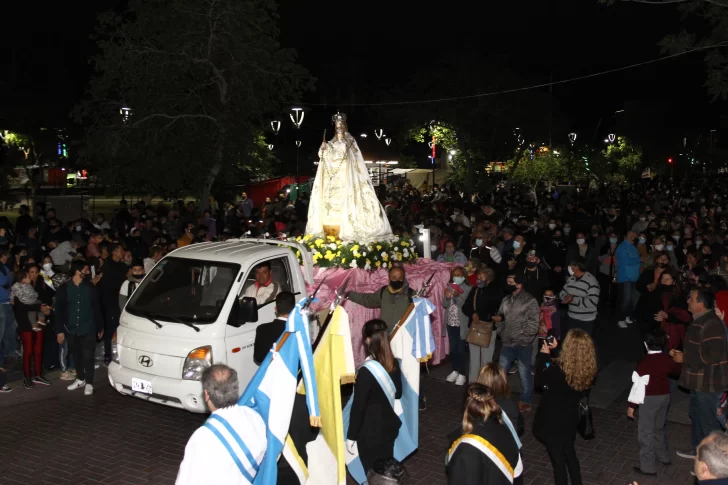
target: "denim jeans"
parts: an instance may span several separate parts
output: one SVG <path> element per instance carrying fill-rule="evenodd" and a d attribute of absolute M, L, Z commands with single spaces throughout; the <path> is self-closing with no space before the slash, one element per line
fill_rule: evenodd
<path fill-rule="evenodd" d="M 722 393 L 692 391 L 691 389 L 690 393 L 689 412 L 691 420 L 692 442 L 693 450 L 696 450 L 699 443 L 713 431 L 721 431 L 721 425 L 717 417 L 717 411 Z"/>
<path fill-rule="evenodd" d="M 17 347 L 16 334 L 16 325 L 11 304 L 0 304 L 0 367 L 4 366 L 4 359 L 9 356 L 13 356 L 14 353 Z"/>
<path fill-rule="evenodd" d="M 62 372 L 66 372 L 69 368 L 71 369 L 75 369 L 74 362 L 73 354 L 69 353 L 68 342 L 68 336 L 65 337 L 63 344 L 58 345 L 59 351 L 59 358 L 61 370 Z"/>
<path fill-rule="evenodd" d="M 452 364 L 452 369 L 462 375 L 466 375 L 466 362 L 465 346 L 466 342 L 460 338 L 460 327 L 456 327 L 448 325 L 447 330 L 450 346 L 450 356 Z"/>
<path fill-rule="evenodd" d="M 632 316 L 636 308 L 638 300 L 640 295 L 636 288 L 636 282 L 625 282 L 621 283 L 618 283 L 618 297 L 619 319 L 623 320 L 628 317 Z"/>
<path fill-rule="evenodd" d="M 519 400 L 524 403 L 530 404 L 532 396 L 532 389 L 531 360 L 533 343 L 525 346 L 502 346 L 500 356 L 499 365 L 508 373 L 514 361 L 518 359 L 520 379 L 522 388 L 522 392 Z"/>

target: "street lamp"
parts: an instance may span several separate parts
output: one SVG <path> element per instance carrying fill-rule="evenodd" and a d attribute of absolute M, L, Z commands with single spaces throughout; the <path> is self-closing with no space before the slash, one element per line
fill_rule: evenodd
<path fill-rule="evenodd" d="M 374 133 L 378 140 L 382 140 L 381 139 L 384 135 L 383 129 L 380 128 L 375 130 Z"/>
<path fill-rule="evenodd" d="M 122 117 L 122 119 L 124 123 L 128 122 L 128 120 L 132 113 L 131 109 L 127 107 L 123 107 L 120 109 L 120 113 Z"/>
<path fill-rule="evenodd" d="M 390 139 L 392 138 L 386 138 L 385 141 L 386 146 L 389 146 L 390 145 L 392 140 Z"/>
<path fill-rule="evenodd" d="M 575 142 L 577 138 L 577 134 L 573 132 L 568 134 L 568 138 L 572 146 Z"/>
<path fill-rule="evenodd" d="M 279 133 L 281 125 L 281 122 L 277 120 L 273 120 L 275 121 L 271 121 L 271 127 L 275 135 L 276 135 Z"/>
<path fill-rule="evenodd" d="M 294 107 L 289 115 L 291 120 L 296 128 L 297 132 L 296 141 L 296 183 L 298 187 L 300 184 L 300 177 L 299 154 L 299 150 L 301 143 L 299 138 L 300 132 L 300 128 L 303 122 L 305 114 L 302 108 Z"/>
<path fill-rule="evenodd" d="M 272 144 L 270 144 L 266 147 L 271 151 L 272 151 L 274 147 L 274 145 Z"/>
<path fill-rule="evenodd" d="M 610 144 L 614 142 L 616 138 L 615 134 L 612 133 L 608 135 L 607 138 Z"/>

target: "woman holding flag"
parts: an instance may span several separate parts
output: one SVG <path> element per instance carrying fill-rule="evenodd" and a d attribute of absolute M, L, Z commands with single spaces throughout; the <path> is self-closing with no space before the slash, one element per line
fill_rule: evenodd
<path fill-rule="evenodd" d="M 389 333 L 386 322 L 376 319 L 365 323 L 362 331 L 368 354 L 367 359 L 358 370 L 355 384 L 346 444 L 347 450 L 352 454 L 357 447 L 359 458 L 366 474 L 378 461 L 394 457 L 394 445 L 402 422 L 394 410 L 393 401 L 402 397 L 402 376 L 389 344 Z"/>

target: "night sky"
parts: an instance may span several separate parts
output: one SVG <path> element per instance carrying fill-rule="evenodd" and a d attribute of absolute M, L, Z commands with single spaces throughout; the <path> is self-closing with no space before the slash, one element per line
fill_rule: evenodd
<path fill-rule="evenodd" d="M 506 68 L 520 79 L 502 88 L 513 88 L 561 80 L 654 59 L 661 56 L 657 42 L 666 34 L 680 31 L 681 19 L 673 7 L 621 2 L 611 8 L 591 0 L 494 2 L 475 7 L 469 2 L 349 2 L 284 0 L 280 5 L 282 44 L 299 50 L 299 61 L 318 79 L 316 91 L 303 96 L 308 112 L 302 131 L 303 139 L 319 139 L 332 113 L 339 109 L 349 114 L 351 131 L 372 131 L 383 108 L 351 107 L 351 103 L 391 102 L 423 99 L 422 93 L 405 91 L 409 80 L 415 73 L 448 69 L 441 59 L 457 62 L 463 52 L 473 53 L 489 63 Z M 9 2 L 4 5 L 0 43 L 0 127 L 68 125 L 68 112 L 82 95 L 90 72 L 87 62 L 95 47 L 88 37 L 94 27 L 97 11 L 117 6 L 124 0 L 97 0 L 92 10 L 82 2 Z M 703 87 L 705 74 L 700 53 L 552 88 L 554 107 L 582 137 L 599 139 L 625 125 L 618 117 L 638 119 L 644 136 L 672 150 L 683 136 L 696 136 L 718 126 L 724 103 L 711 103 Z M 445 97 L 476 93 L 462 91 L 460 79 L 454 78 L 437 88 Z M 553 133 L 555 144 L 565 137 L 565 133 Z M 390 133 L 405 126 L 390 126 Z M 468 85 L 478 85 L 472 78 Z"/>

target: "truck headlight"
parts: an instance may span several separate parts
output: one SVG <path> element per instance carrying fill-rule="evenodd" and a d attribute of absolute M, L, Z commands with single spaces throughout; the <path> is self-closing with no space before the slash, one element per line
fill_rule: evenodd
<path fill-rule="evenodd" d="M 182 376 L 183 380 L 193 380 L 200 381 L 204 370 L 212 365 L 212 346 L 204 346 L 192 350 L 185 359 L 182 372 Z"/>
<path fill-rule="evenodd" d="M 111 359 L 113 362 L 120 363 L 120 356 L 121 350 L 122 352 L 121 346 L 114 342 L 112 345 L 112 352 Z"/>

